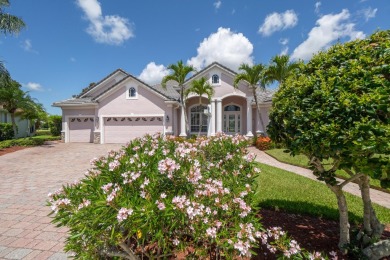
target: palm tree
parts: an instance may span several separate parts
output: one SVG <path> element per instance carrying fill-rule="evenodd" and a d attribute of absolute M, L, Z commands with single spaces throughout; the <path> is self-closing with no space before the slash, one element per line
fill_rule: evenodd
<path fill-rule="evenodd" d="M 256 92 L 257 88 L 259 88 L 264 91 L 265 89 L 265 81 L 264 74 L 266 67 L 262 64 L 253 65 L 252 67 L 247 64 L 241 64 L 239 68 L 240 71 L 244 71 L 241 73 L 237 74 L 234 80 L 234 87 L 237 88 L 240 81 L 245 81 L 249 84 L 248 86 L 252 91 L 253 97 L 254 95 L 255 102 L 261 125 L 262 125 L 262 129 L 265 130 L 265 126 L 260 111 Z M 248 118 L 247 120 L 252 120 Z"/>
<path fill-rule="evenodd" d="M 15 120 L 16 113 L 22 113 L 20 114 L 26 113 L 26 114 L 32 111 L 37 109 L 37 104 L 35 100 L 26 92 L 21 89 L 21 85 L 16 81 L 12 80 L 6 80 L 0 88 L 0 103 L 6 111 L 7 110 L 11 115 L 11 120 L 13 127 L 14 135 L 17 136 L 17 128 Z"/>
<path fill-rule="evenodd" d="M 29 120 L 30 124 L 35 126 L 34 127 L 34 135 L 36 130 L 40 127 L 41 123 L 41 121 L 46 121 L 48 116 L 43 105 L 35 102 L 35 105 L 29 110 L 21 110 L 18 112 L 16 112 L 16 115 L 19 115 L 21 119 Z"/>
<path fill-rule="evenodd" d="M 285 81 L 287 77 L 293 73 L 298 71 L 301 63 L 299 62 L 291 62 L 289 56 L 287 55 L 279 55 L 281 56 L 275 55 L 271 60 L 270 64 L 267 69 L 265 76 L 267 83 L 272 83 L 276 81 L 279 83 L 279 87 L 281 87 Z"/>
<path fill-rule="evenodd" d="M 193 80 L 191 84 L 191 87 L 185 90 L 185 97 L 187 98 L 190 93 L 193 93 L 199 96 L 199 104 L 201 108 L 202 106 L 202 97 L 203 95 L 207 95 L 209 102 L 214 94 L 214 89 L 204 77 L 201 78 L 197 80 Z M 202 129 L 202 118 L 200 118 L 200 123 L 199 134 L 198 133 L 199 137 Z"/>
<path fill-rule="evenodd" d="M 18 17 L 5 12 L 3 8 L 11 6 L 10 5 L 9 0 L 0 0 L 0 32 L 5 34 L 9 33 L 10 34 L 19 33 L 21 29 L 25 28 L 25 24 L 22 19 Z"/>
<path fill-rule="evenodd" d="M 161 84 L 164 89 L 166 89 L 166 83 L 169 81 L 176 81 L 178 84 L 180 95 L 180 103 L 182 107 L 184 113 L 186 129 L 186 134 L 188 130 L 187 124 L 188 125 L 187 115 L 186 108 L 185 96 L 184 83 L 187 77 L 191 72 L 195 72 L 195 68 L 192 66 L 185 66 L 181 60 L 176 64 L 172 64 L 167 67 L 167 68 L 171 70 L 173 72 L 169 75 L 165 76 L 162 80 Z"/>

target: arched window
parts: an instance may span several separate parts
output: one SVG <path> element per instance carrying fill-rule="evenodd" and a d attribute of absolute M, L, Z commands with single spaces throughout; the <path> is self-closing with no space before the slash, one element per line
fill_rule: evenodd
<path fill-rule="evenodd" d="M 225 107 L 224 110 L 225 111 L 240 111 L 240 107 L 235 105 L 229 105 Z"/>
<path fill-rule="evenodd" d="M 190 124 L 191 122 L 190 130 L 191 132 L 196 133 L 201 129 L 201 131 L 199 132 L 206 133 L 207 133 L 208 129 L 208 119 L 206 114 L 204 114 L 204 110 L 207 109 L 207 106 L 201 105 L 203 106 L 197 105 L 199 106 L 195 106 L 190 109 Z"/>
<path fill-rule="evenodd" d="M 219 84 L 220 82 L 219 76 L 216 74 L 215 73 L 212 77 L 212 84 Z"/>
<path fill-rule="evenodd" d="M 137 96 L 137 92 L 135 88 L 133 87 L 132 86 L 129 90 L 129 97 L 132 97 L 133 98 Z"/>

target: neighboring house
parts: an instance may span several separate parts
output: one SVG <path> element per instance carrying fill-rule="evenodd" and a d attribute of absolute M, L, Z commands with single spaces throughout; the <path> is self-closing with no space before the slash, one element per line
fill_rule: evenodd
<path fill-rule="evenodd" d="M 16 138 L 20 138 L 30 136 L 34 133 L 34 126 L 30 125 L 30 121 L 26 119 L 22 119 L 18 116 L 15 116 L 15 120 L 17 127 L 18 132 L 17 133 Z M 0 105 L 0 123 L 8 123 L 12 124 L 11 118 L 11 114 Z"/>
<path fill-rule="evenodd" d="M 63 124 L 62 139 L 66 142 L 121 143 L 125 143 L 134 138 L 142 136 L 147 133 L 152 134 L 159 132 L 166 135 L 185 136 L 185 118 L 180 105 L 178 92 L 174 82 L 168 82 L 166 90 L 160 85 L 151 86 L 122 70 L 118 69 L 97 83 L 83 90 L 81 94 L 74 98 L 56 102 L 52 105 L 62 109 Z M 257 131 L 265 131 L 260 125 L 253 97 L 250 90 L 245 82 L 241 82 L 236 90 L 232 84 L 237 73 L 218 63 L 213 63 L 194 75 L 185 82 L 185 87 L 190 87 L 193 80 L 205 77 L 216 91 L 210 101 L 206 97 L 202 97 L 202 107 L 199 106 L 199 96 L 190 95 L 186 100 L 188 121 L 190 134 L 198 135 L 199 131 L 204 135 L 214 135 L 218 132 L 224 132 L 228 134 L 240 134 L 251 136 Z M 268 116 L 271 105 L 272 91 L 258 91 L 259 105 L 265 125 L 269 122 Z"/>

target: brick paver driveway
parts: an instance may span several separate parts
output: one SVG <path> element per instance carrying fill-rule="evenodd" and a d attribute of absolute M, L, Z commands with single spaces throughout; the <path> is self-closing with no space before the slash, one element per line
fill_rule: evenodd
<path fill-rule="evenodd" d="M 12 153 L 0 156 L 0 259 L 66 259 L 67 255 L 63 251 L 66 230 L 57 228 L 50 223 L 51 218 L 47 216 L 50 212 L 50 208 L 46 206 L 47 194 L 56 190 L 66 183 L 80 178 L 90 166 L 89 163 L 92 158 L 107 155 L 108 151 L 120 149 L 121 145 L 117 144 L 108 145 L 51 143 L 40 147 L 29 148 Z"/>

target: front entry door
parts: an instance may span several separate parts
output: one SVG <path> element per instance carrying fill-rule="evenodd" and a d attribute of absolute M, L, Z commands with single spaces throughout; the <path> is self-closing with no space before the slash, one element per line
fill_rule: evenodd
<path fill-rule="evenodd" d="M 233 135 L 239 133 L 240 135 L 241 131 L 241 117 L 239 112 L 225 112 L 224 115 L 224 131 L 226 134 Z"/>

